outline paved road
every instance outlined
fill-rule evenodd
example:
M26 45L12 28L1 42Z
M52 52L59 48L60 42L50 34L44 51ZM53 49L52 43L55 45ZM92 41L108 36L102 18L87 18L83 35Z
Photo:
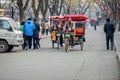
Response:
M33 50L24 51L19 48L14 49L12 52L8 53L0 54L0 80L120 80L120 68L118 60L117 55L114 51L109 50L109 51L106 50L105 41L105 37L101 27L98 27L96 31L95 32L93 28L87 28L86 35L86 41L84 49L84 51L81 51L79 46L76 46L72 49L71 47L69 53L65 53L64 48L60 48L59 50L55 49L52 49L51 46L50 38L43 38L41 42L42 48L37 50Z

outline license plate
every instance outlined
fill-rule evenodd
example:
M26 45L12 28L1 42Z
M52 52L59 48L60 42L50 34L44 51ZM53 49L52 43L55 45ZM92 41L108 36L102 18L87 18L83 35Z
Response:
M55 35L59 37L62 35L58 33Z
M70 37L70 34L66 34L65 37Z

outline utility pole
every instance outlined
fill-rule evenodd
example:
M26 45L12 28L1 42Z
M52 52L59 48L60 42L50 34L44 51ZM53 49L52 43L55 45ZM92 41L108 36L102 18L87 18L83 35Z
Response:
M13 5L12 6L12 19L14 19L14 10ZM11 0L11 3L12 5L14 1L12 0Z
M2 8L2 4L1 0L0 1L0 10Z

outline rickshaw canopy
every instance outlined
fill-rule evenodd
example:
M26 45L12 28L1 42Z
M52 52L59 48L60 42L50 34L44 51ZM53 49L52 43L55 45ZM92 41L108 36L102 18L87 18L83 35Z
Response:
M52 16L51 15L50 20L54 20L52 21L57 20L57 18L60 20L65 20L64 16Z
M65 15L64 17L67 21L70 17L72 20L73 21L86 21L87 17L85 15L77 14L67 14L69 15Z

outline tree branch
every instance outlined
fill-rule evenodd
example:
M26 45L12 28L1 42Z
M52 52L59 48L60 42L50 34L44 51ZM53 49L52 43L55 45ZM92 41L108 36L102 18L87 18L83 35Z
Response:
M29 1L30 0L27 0L23 8L25 10L28 5Z

